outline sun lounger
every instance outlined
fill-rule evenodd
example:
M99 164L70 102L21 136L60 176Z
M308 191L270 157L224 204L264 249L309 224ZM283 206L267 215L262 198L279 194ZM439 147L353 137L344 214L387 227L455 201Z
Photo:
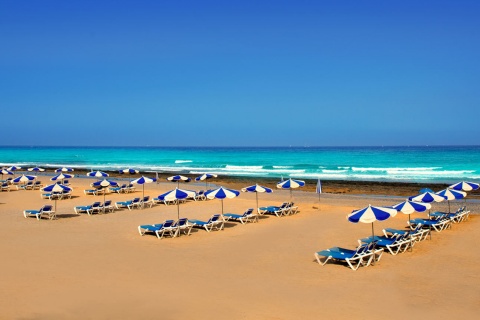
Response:
M415 242L423 241L424 239L425 241L428 236L430 231L429 229L424 229L422 228L422 224L417 224L415 228L412 230L402 230L390 228L387 228L383 229L384 235L388 238L394 238L399 235L404 235L409 234L412 239Z
M97 188L99 189L95 188L97 189L85 189L84 192L86 195L93 195L95 196L105 193L105 189L103 188Z
M117 187L113 187L109 188L111 192L120 193L127 193L127 186L128 185L124 184L121 186Z
M133 192L135 191L135 187L131 182L128 186L127 184L127 187L126 187L124 192L127 193Z
M145 196L142 200L141 206L142 208L148 206L150 208L155 204L154 200L149 198L151 197L149 196Z
M376 242L375 246L383 248L387 248L389 252L393 255L395 255L401 252L405 252L409 248L412 246L412 241L409 237L409 233L402 235L398 235L394 237L390 238L383 236L368 237L360 240L363 243L367 243L367 244L371 243Z
M115 208L114 207L111 200L106 200L101 206L101 210L105 212L113 212Z
M413 229L417 226L415 225L421 224L423 228L433 229L437 232L440 232L446 229L451 227L452 222L449 218L445 219L444 218L440 219L426 219L416 218L418 219L413 219L407 222L412 230Z
M224 222L220 214L214 214L207 222L195 219L187 221L194 225L192 226L198 228L203 228L208 232L212 231L213 230L222 230L224 226Z
M181 218L172 226L174 230L174 236L180 236L182 233L188 236L188 234L189 236L194 225L189 223L187 218Z
M2 192L3 191L8 191L8 192L10 191L10 187L7 182L3 182L5 183L2 183L0 188Z
M366 266L370 265L374 257L375 253L371 251L372 245L370 244L362 244L353 250L339 247L335 247L317 252L314 253L315 258L319 264L324 265L330 260L342 262L346 262L351 269L355 271L361 266ZM324 256L324 262L320 259Z
M70 184L69 180L65 180L67 179L63 180L62 184L66 186L69 186Z
M259 210L259 214L274 214L278 217L280 217L284 215L287 215L290 211L290 203L285 202L280 206L275 206L261 207L257 210Z
M254 219L258 216L254 215L253 214L253 208L251 208L247 210L242 214L238 214L228 213L222 215L224 216L226 221L231 221L229 220L240 222L243 224L244 224L250 221L250 219L256 220Z
M136 207L138 208L141 204L140 198L134 198L134 199L126 201L124 201L116 202L115 205L117 209L123 208L127 208L130 210L131 210Z
M165 220L164 222L160 224L146 225L142 225L138 226L138 230L140 234L142 236L147 233L152 233L157 235L157 237L162 238L165 232L169 233L173 232L172 227L175 222L174 220ZM155 233L159 230L159 234Z
M30 216L33 216L37 218L37 220L40 220L44 214L48 216L49 219L55 219L56 217L55 212L53 209L52 205L44 205L43 207L38 210L25 210L23 213L24 217L26 218Z
M33 189L36 190L40 190L43 186L42 182L40 181L35 181Z
M34 181L29 181L25 184L17 184L16 186L17 190L33 190L34 186Z
M196 201L205 201L206 199L206 198L204 190L201 190L197 192L195 198Z
M89 215L90 215L96 212L100 209L101 205L101 203L99 202L95 202L91 205L85 206L78 206L74 207L75 214L86 213Z

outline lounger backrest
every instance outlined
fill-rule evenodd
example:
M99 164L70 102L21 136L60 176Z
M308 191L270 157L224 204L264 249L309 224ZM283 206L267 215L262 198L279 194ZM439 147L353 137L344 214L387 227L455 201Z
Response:
M143 199L144 203L145 202L149 201L150 196L145 196Z
M40 210L41 212L45 211L47 212L52 210L52 205L44 205Z
M104 206L110 206L112 202L111 200L107 200L106 202L105 200Z
M176 227L177 225L177 227L186 225L186 224L188 220L187 218L182 218L178 220L175 224Z
M131 201L134 203L141 201L140 200L140 198L135 198Z
M93 208L98 207L102 204L99 202L94 202L92 205Z
M215 222L219 220L220 216L219 214L216 214L214 215L209 219L207 223Z
M253 212L253 208L251 208L247 209L244 213L243 216L247 216L251 214Z
M165 228L170 227L176 222L173 220L168 220L164 221L164 222L162 227Z

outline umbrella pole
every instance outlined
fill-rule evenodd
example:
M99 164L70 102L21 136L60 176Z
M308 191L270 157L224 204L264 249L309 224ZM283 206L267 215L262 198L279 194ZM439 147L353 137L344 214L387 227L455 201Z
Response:
M105 214L105 201L106 191L104 187L103 195L104 193L104 197L103 210L103 214Z
M292 202L292 188L290 188L290 202Z
M223 214L224 213L223 204L223 199L221 199L221 203L222 213L222 219L225 221Z
M255 216L258 223L259 220L258 217L259 212L258 197L258 192L255 192L256 196L256 198L257 212Z
M374 226L373 222L371 223L372 229L372 238L373 244L372 248L373 256L373 260L372 265L374 265L376 261L375 246L374 230Z
M177 224L180 219L179 216L179 201L177 198ZM179 237L181 236L181 232L179 227L177 227L176 234L177 232Z
M318 193L318 197L319 203L318 210L320 210L321 198L321 193Z
M144 195L144 188L145 184L142 184L142 210L144 207L144 201L143 203Z
M448 201L448 213L452 212L450 210L450 202L448 199L447 203Z

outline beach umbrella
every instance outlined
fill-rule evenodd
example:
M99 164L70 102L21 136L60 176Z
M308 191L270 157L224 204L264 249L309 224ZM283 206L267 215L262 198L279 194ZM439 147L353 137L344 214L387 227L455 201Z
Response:
M412 196L408 198L411 201L428 203L437 202L441 202L445 200L446 200L446 198L432 192L425 192L416 196Z
M216 178L219 176L215 174L205 173L204 174L200 176L195 178L195 181L201 181L205 180L206 188L208 187L207 182L208 179Z
M305 185L305 182L301 180L295 180L290 178L290 179L282 181L277 184L277 188L285 189L289 189L290 191L290 201L292 198L292 189L302 187Z
M45 170L45 169L38 167L33 167L26 169L30 172L44 172Z
M1 171L2 177L2 181L3 179L3 175L14 175L14 173L6 169L2 169Z
M102 178L103 177L107 177L110 175L106 173L101 171L92 171L87 173L87 176L92 177Z
M142 177L139 178L131 181L132 184L138 184L142 185L142 197L144 197L144 185L148 183L151 183L156 181L156 178L150 178L142 176Z
M12 180L13 183L17 183L22 182L24 183L24 186L26 182L35 180L38 177L30 175L24 175L24 174L22 175L17 177Z
M272 189L256 184L255 185L249 186L241 189L242 192L255 192L256 197L256 201L257 211L258 212L259 205L258 204L258 193L271 193L273 192Z
M128 169L119 170L119 173L122 174L138 174L139 172L140 171L130 168L126 168Z
M196 194L195 191L185 190L177 188L174 188L176 189L167 192L159 196L160 199L166 201L176 201L177 207L177 216L179 220L179 200L181 200L192 197L195 197Z
M49 185L41 189L42 191L47 192L69 192L73 190L73 189L69 187L59 183L54 183L56 184ZM57 199L55 196L55 210L56 212L57 204Z
M54 171L56 172L73 172L74 170L73 168L63 167L61 168L59 168Z
M118 184L117 182L105 179L104 179L91 183L91 185L92 187L105 189L108 187L113 186L113 187L118 186ZM104 204L105 204L105 200L106 192L103 192L104 198L103 196ZM103 207L103 213L105 213L105 205Z
M16 171L22 168L21 166L11 166L7 168L7 170L12 171Z
M61 180L62 182L62 184L64 179L69 179L73 178L73 175L61 173L55 176L50 179L52 181L56 181Z
M398 210L391 207L380 207L368 205L368 207L359 210L355 210L347 216L347 220L353 223L359 223L357 222L367 223L371 223L372 231L372 240L375 240L374 225L374 221L382 221L395 216ZM374 259L375 262L375 256Z
M458 191L470 191L479 189L480 185L480 184L472 182L467 182L463 181L449 186L448 188L451 189Z
M225 187L221 187L216 189L207 191L204 195L209 199L219 199L221 200L222 210L222 218L223 216L223 201L226 197L230 199L239 196L240 192L236 190L224 188Z
M407 199L407 200L393 206L392 207L398 211L409 215L409 221L410 219L410 215L415 212L424 212L427 210L431 209L431 205L432 204L419 202L411 201Z
M424 193L428 192L433 193L435 192L431 189L429 188L423 188L421 189L420 189L419 193Z
M465 198L467 194L463 191L459 191L447 188L445 189L440 191L436 193L436 194L445 198L447 198L446 199L448 203L448 211L450 214L450 200L456 200Z
M180 181L187 182L191 181L192 180L188 177L187 177L180 175L176 175L172 176L167 178L166 177L167 181L173 182L177 182L178 184L177 188L179 185Z

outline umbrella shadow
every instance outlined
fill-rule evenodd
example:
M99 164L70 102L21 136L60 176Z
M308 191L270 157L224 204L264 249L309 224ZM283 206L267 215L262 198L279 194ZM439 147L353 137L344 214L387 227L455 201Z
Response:
M67 219L72 218L79 217L82 215L74 214L56 214L56 220L61 219Z

